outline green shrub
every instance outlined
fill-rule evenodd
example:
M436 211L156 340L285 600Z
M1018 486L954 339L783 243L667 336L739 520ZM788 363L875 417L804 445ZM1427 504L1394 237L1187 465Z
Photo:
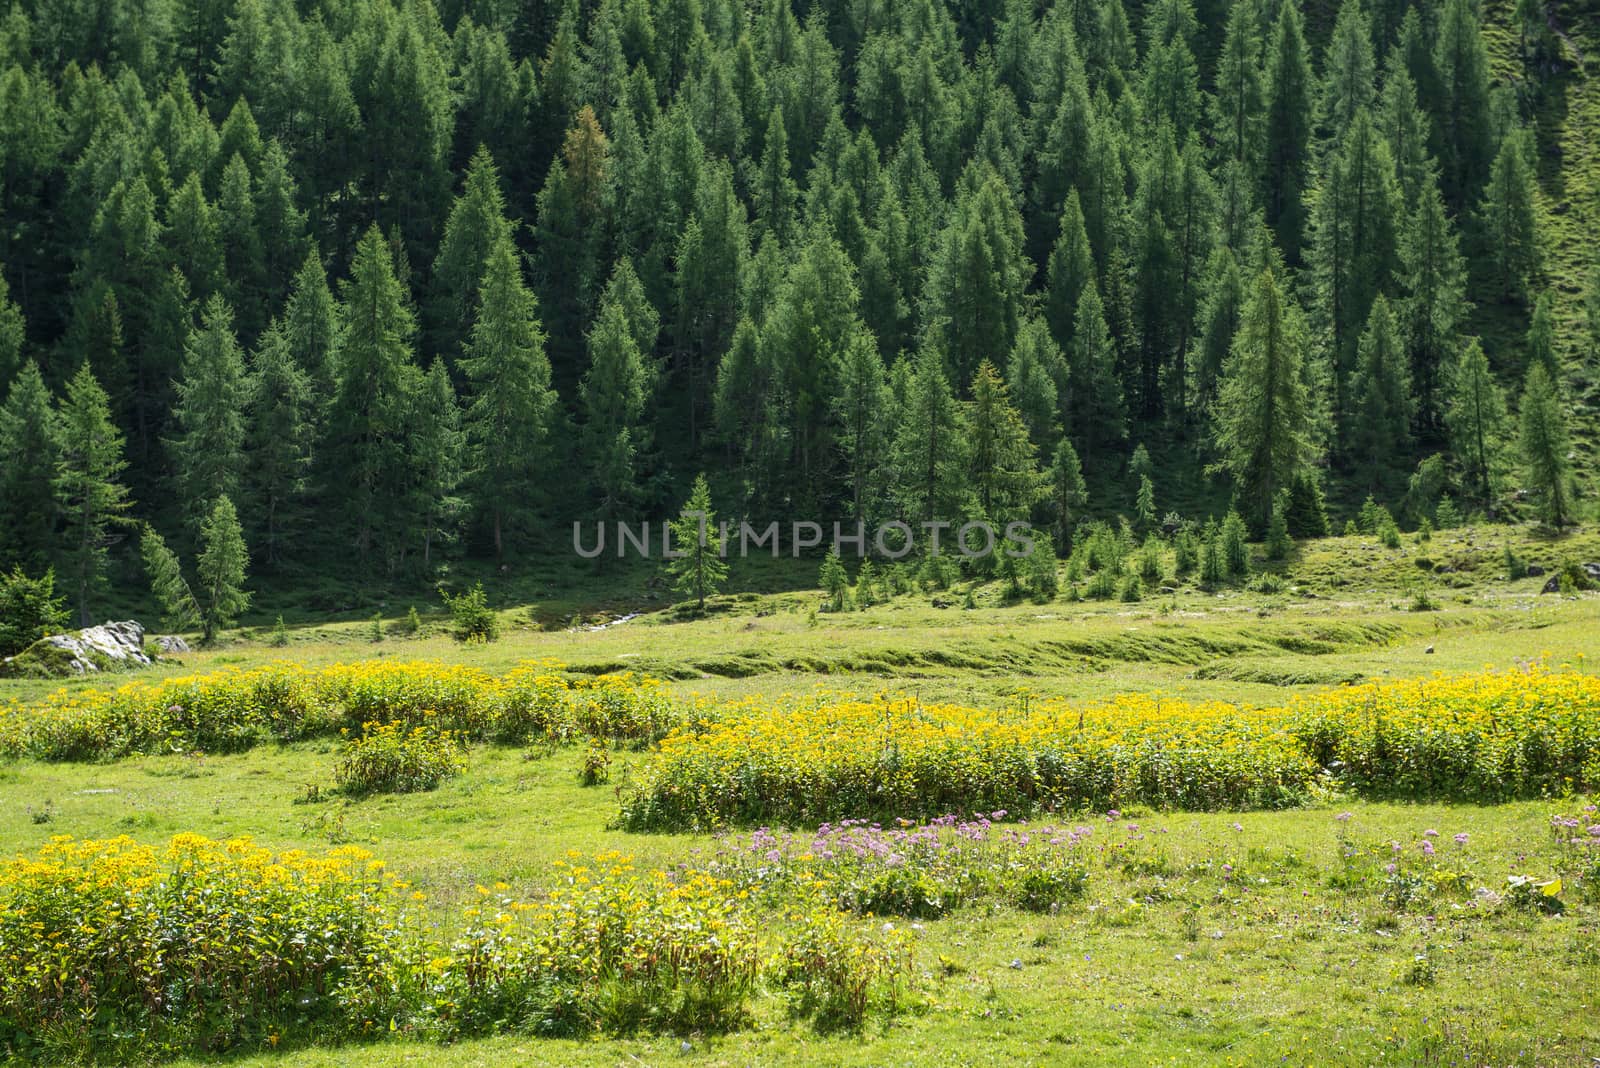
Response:
M37 578L29 578L18 565L8 574L0 574L0 656L13 656L45 636L60 632L69 624L65 601L54 593L55 575L50 568Z
M406 793L430 790L465 769L461 742L454 732L420 724L409 729L397 722L383 723L367 722L362 735L348 743L335 769L335 778L341 790L356 795L375 793Z
M452 616L454 627L454 635L460 642L487 642L496 640L499 635L498 619L487 603L487 597L480 582L464 593L454 597L441 591L441 595Z

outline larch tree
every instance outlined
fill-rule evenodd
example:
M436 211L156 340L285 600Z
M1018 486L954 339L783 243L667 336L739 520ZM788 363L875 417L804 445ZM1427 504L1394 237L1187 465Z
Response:
M679 555L666 559L665 566L675 590L695 598L698 613L704 613L706 598L716 595L727 574L728 566L723 559L717 521L705 475L701 473L696 479L678 518L670 523L673 550Z
M0 414L0 455L16 459L0 468L0 563L21 564L34 572L47 567L56 546L57 526L60 516L53 482L61 455L63 430L50 393L36 364L30 359L11 381Z
M589 366L578 389L584 418L581 434L582 448L602 518L621 517L630 513L638 492L638 454L649 445L648 429L643 420L648 396L648 374L620 302L605 302L587 340Z

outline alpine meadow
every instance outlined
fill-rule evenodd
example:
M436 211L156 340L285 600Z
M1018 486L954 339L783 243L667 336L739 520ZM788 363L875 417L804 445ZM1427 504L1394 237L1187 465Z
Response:
M1600 1056L1600 9L1593 0L0 0L0 1062L19 1065L452 1066L1423 1066L1593 1068Z

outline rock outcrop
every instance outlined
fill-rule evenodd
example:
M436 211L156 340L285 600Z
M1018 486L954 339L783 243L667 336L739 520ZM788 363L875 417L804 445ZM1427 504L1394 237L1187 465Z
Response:
M144 627L136 621L119 621L89 627L76 632L49 636L39 640L17 655L4 661L5 674L35 677L56 677L147 666L152 662L144 649Z

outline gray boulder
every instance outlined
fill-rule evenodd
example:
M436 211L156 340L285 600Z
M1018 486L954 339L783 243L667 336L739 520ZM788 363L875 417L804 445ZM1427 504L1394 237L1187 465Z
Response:
M103 624L64 634L52 635L41 639L15 656L5 660L0 674L28 677L61 677L148 666L151 662L143 647L145 629L137 621L122 621Z
M161 635L155 639L160 652L165 655L171 655L192 652L191 648L181 636L175 635Z

